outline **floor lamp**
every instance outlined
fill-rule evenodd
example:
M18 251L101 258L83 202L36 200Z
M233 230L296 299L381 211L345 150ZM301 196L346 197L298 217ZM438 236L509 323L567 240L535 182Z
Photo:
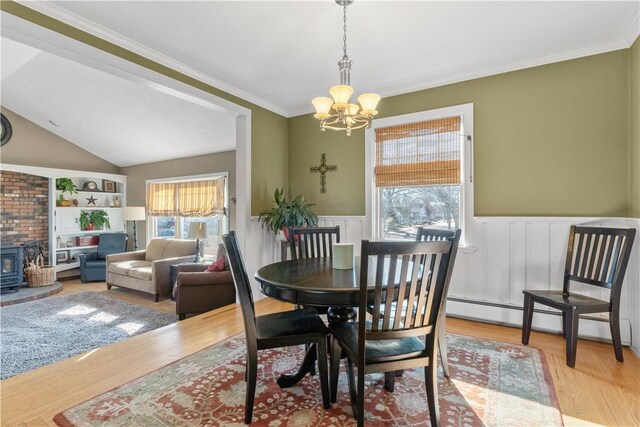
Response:
M145 207L129 206L124 208L123 216L125 221L133 221L134 248L134 252L138 250L138 244L137 227L136 222L142 220L146 219Z
M200 239L206 239L207 235L207 228L205 222L191 222L189 225L188 238L196 238L196 253L194 262L199 264L200 260L201 252L200 243ZM204 259L204 254L202 254L202 255Z

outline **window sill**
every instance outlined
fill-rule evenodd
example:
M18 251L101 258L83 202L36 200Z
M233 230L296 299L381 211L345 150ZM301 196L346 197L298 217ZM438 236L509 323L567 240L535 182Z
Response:
M475 246L459 246L458 251L461 253L475 253L477 249L477 247Z

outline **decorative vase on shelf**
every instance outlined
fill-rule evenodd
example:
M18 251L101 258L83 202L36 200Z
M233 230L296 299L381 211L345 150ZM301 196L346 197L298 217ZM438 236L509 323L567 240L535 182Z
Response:
M120 199L118 195L114 196L114 207L120 207L121 205Z

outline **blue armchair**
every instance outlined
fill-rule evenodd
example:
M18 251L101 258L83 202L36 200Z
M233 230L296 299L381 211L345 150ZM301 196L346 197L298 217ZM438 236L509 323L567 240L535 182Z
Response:
M123 233L110 233L99 235L99 242L97 252L79 255L81 279L82 283L86 283L90 281L106 281L106 255L125 252L128 238L127 234Z

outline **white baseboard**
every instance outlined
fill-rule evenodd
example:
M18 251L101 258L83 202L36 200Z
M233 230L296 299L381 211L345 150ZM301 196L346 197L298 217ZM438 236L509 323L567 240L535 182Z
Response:
M509 307L502 305L495 305L490 303L471 301L464 301L457 299L448 299L446 310L449 316L505 325L521 328L523 312L521 307ZM581 317L579 324L579 337L611 342L611 336L608 322L605 318L601 320ZM562 318L560 312L555 313L547 310L540 310L536 308L534 312L532 328L535 330L556 333L561 333ZM631 345L631 322L627 319L620 319L621 338L623 345Z

